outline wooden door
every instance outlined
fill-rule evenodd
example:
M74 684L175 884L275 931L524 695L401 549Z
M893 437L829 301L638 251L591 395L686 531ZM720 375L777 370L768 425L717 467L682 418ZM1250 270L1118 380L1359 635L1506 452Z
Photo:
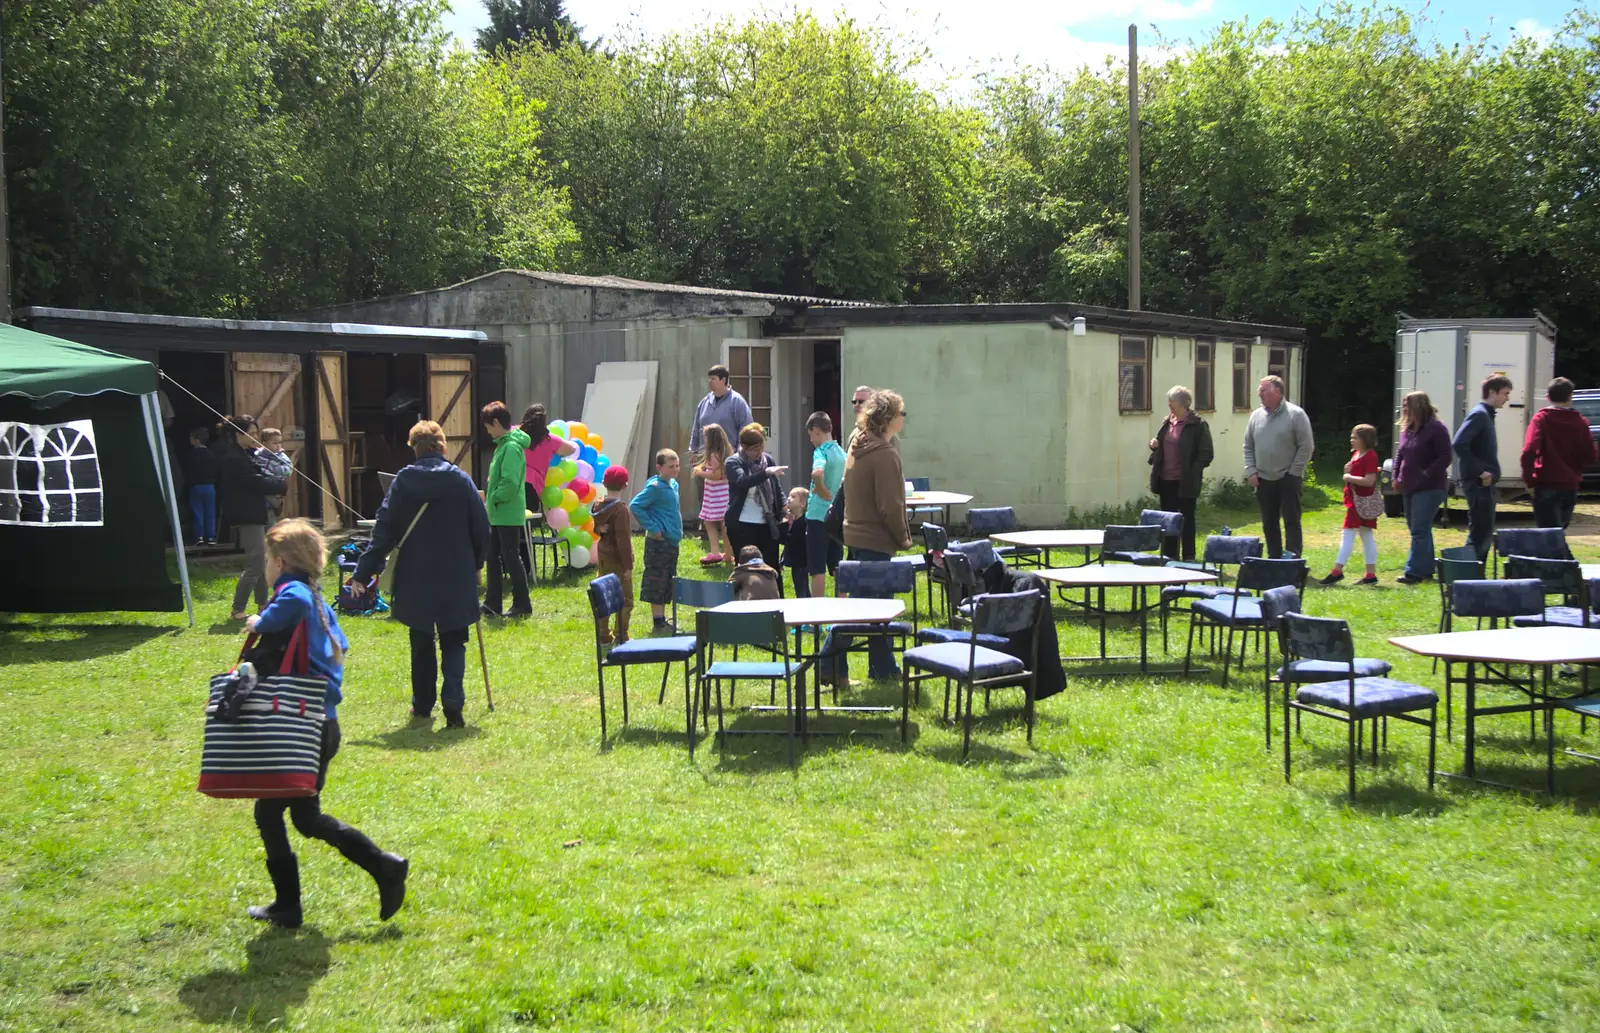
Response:
M302 393L297 387L303 364L300 356L291 354L242 352L230 354L233 413L253 415L260 428L276 428L282 432L284 448L293 458L296 470L302 469L305 431L302 409ZM298 477L291 475L283 513L285 517L303 515L302 496Z
M322 488L322 517L324 531L340 530L345 526L350 512L345 508L349 503L349 442L345 355L341 352L317 352L312 359L317 382L316 386L320 483Z
M469 355L427 355L428 379L427 411L433 421L438 423L444 431L448 458L471 476L473 472L473 446L476 427L476 412L471 387L473 380L473 358Z

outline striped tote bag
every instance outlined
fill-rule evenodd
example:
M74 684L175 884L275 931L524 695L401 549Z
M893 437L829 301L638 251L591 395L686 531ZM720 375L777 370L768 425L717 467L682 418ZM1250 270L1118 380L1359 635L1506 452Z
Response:
M198 792L218 798L274 798L316 795L324 720L325 680L309 674L303 625L293 630L278 673L262 679L239 707L237 715L229 720L223 703L225 692L234 676L232 671L211 678L204 730L204 741ZM248 654L256 643L253 636L245 645Z

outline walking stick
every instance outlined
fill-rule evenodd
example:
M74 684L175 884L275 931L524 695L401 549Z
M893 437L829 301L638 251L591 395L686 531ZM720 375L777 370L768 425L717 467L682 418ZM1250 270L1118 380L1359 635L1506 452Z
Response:
M480 619L475 625L480 655L480 663L483 674L488 710L493 712L495 708L490 685L490 680L488 670Z

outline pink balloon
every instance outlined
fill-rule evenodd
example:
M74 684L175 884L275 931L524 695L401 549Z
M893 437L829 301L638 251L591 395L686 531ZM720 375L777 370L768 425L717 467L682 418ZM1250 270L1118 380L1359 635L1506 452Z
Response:
M576 464L577 468L577 472L576 479L592 483L596 480L594 468L586 461L582 460L578 460Z
M570 513L565 509L558 507L554 507L547 510L545 514L546 523L552 530L559 531L570 526Z

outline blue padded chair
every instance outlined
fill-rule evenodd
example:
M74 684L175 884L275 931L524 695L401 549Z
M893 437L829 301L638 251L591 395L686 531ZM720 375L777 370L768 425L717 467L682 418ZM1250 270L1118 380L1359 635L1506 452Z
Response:
M1166 565L1167 559L1160 552L1163 535L1162 526L1153 524L1134 525L1106 525L1103 530L1104 537L1099 560L1102 565L1109 560L1152 566Z
M948 595L948 581L942 559L943 553L949 549L950 541L946 529L940 525L924 522L921 527L921 533L924 545L924 562L923 571L926 578L929 615L935 613L933 591L934 583L941 585L941 590Z
M981 593L982 587L967 555L960 551L953 551L945 554L946 573L952 590L946 598L969 600ZM967 641L970 635L970 606L953 606L948 608L946 616L950 628L922 628L916 635L917 644L935 644ZM984 634L979 636L979 644L997 649L1004 649L1010 642L1003 636Z
M1223 578L1226 565L1238 566L1247 558L1261 558L1263 551L1262 538L1254 536L1230 536L1212 535L1206 537L1200 563L1168 560L1168 566L1216 573ZM1160 595L1163 650L1167 649L1167 626L1170 608L1180 599L1212 599L1233 594L1239 589L1225 587L1221 582L1214 584L1171 585L1163 588Z
M1183 517L1181 513L1169 511L1146 509L1140 512L1139 522L1141 525L1161 527L1163 536L1162 551L1165 557L1167 543L1171 541L1175 546L1183 531ZM1164 563L1170 562L1170 559L1164 559Z
M974 536L987 537L991 535L1015 531L1017 527L1014 509L1009 507L998 507L969 509L967 514L969 530ZM1043 550L1037 547L1007 546L998 546L995 551L1001 558L1017 566L1043 567Z
M701 686L715 686L718 742L725 750L727 733L725 726L721 684L740 680L785 681L786 731L789 763L792 768L795 763L796 703L803 708L804 700L795 700L794 678L803 672L803 667L792 661L787 648L787 632L782 613L776 610L747 613L721 613L703 609L696 614L696 622ZM774 659L761 661L715 660L714 651L716 646L751 646L770 652ZM772 734L749 730L735 734Z
M1493 628L1501 620L1511 621L1518 617L1542 617L1545 609L1544 583L1535 578L1516 580L1457 580L1450 587L1450 604L1453 617L1489 619ZM1493 665L1485 664L1485 676L1476 679L1479 685L1505 685L1519 688L1525 683L1511 677L1509 667L1496 671ZM1454 684L1466 680L1454 676L1455 662L1446 662L1445 695L1447 740L1452 736L1452 701Z
M1441 606L1439 633L1447 633L1453 630L1453 616L1449 586L1459 580L1481 580L1485 578L1486 561L1478 557L1475 548L1468 546L1441 549L1435 561L1435 577L1439 586ZM1438 666L1438 658L1433 659L1433 669L1436 673Z
M906 742L912 683L940 676L946 680L946 710L947 714L950 681L957 682L957 710L961 710L961 687L966 687L966 700L962 757L969 754L975 689L1020 686L1024 689L1028 741L1031 746L1034 721L1038 633L1031 637L1034 644L1028 660L980 644L980 635L1008 636L1037 629L1048 604L1045 594L1038 590L1015 593L978 595L974 600L973 617L966 641L921 645L906 651L903 658L902 742Z
M890 561L846 561L840 563L836 573L835 587L838 595L874 599L890 599L904 593L912 593L915 608L915 572L910 566ZM872 639L887 639L891 648L905 651L907 640L916 634L918 623L914 611L914 621L897 620L886 623L840 623L829 627L830 650L827 655L836 658L834 689L836 698L838 681L844 674L847 654L866 649ZM819 683L816 690L819 707L821 688Z
M675 630L678 626L679 616L678 609L680 605L696 609L709 609L735 600L735 591L731 583L724 581L712 581L675 576L672 606L672 624ZM657 703L665 703L663 692ZM771 692L775 698L775 685Z
M1496 530L1493 540L1494 550L1493 574L1498 577L1500 558L1515 555L1547 559L1572 559L1567 543L1564 530L1559 528L1505 528Z
M1273 680L1292 685L1302 685L1347 679L1349 664L1343 662L1311 658L1288 661L1275 672ZM1281 644L1283 628L1282 618L1288 613L1299 613L1299 595L1291 588L1276 588L1263 593L1262 600L1264 612L1269 621L1275 621ZM1353 661L1357 678L1386 677L1392 670L1392 664L1382 659L1355 657ZM1267 744L1270 749L1270 687L1267 691ZM1282 651L1287 658L1288 654L1286 646Z
M1304 559L1261 559L1247 556L1240 565L1234 593L1216 598L1196 601L1191 604L1188 643L1185 660L1185 677L1190 673L1195 632L1198 627L1206 626L1227 632L1223 663L1223 683L1226 687L1236 629L1247 633L1241 642L1241 666L1249 632L1266 632L1270 626L1262 610L1261 600L1247 594L1282 587L1303 589L1310 567Z
M672 664L682 662L684 666L685 710L690 753L694 747L693 705L690 696L689 665L697 653L695 636L679 636L652 638L634 638L607 648L600 640L601 623L619 612L623 606L622 584L617 574L607 574L589 582L588 595L596 631L596 656L603 744L607 737L607 717L605 687L605 671L609 668L619 669L622 694L624 726L629 722L626 670L633 665L663 664L660 698L663 702L666 682Z
M1580 561L1537 558L1512 555L1505 558L1505 577L1510 580L1536 579L1540 581L1546 597L1557 594L1563 602L1554 606L1546 606L1541 614L1517 616L1511 620L1514 627L1560 626L1585 628L1596 622L1587 605L1592 596L1590 586L1594 582L1583 579Z
M917 522L917 518L921 515L930 515L945 519L945 512L944 507L923 505L925 506L907 506L908 521L914 526ZM907 477L911 484L913 492L926 492L931 490L930 481L928 477Z
M1344 620L1311 617L1292 612L1283 616L1286 667L1312 660L1343 667L1342 678L1305 685L1292 692L1288 680L1284 684L1284 771L1286 782L1290 781L1291 757L1290 712L1316 714L1347 723L1348 795L1354 799L1358 725L1361 721L1394 718L1425 726L1429 731L1428 787L1431 792L1435 781L1436 741L1438 695L1427 688L1383 677L1363 677L1358 674L1349 626ZM1372 748L1375 762L1380 738L1374 731ZM1423 710L1429 711L1426 719L1415 715Z

